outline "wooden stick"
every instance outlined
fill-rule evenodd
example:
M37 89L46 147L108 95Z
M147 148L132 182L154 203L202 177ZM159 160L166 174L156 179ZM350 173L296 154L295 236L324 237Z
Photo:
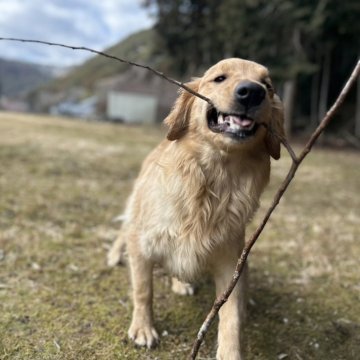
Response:
M284 138L282 143L288 150L293 160L291 167L286 177L283 181L275 195L272 202L260 224L246 243L235 269L233 277L226 290L215 300L213 305L205 320L201 326L194 343L189 358L192 360L196 359L197 354L205 336L209 328L221 307L228 299L242 273L246 263L247 258L253 246L259 237L271 215L294 177L299 166L304 159L311 150L314 144L325 128L327 126L343 103L351 88L354 84L359 76L360 72L360 62L359 60L352 73L335 102L322 120L317 128L314 132L298 157L295 154Z

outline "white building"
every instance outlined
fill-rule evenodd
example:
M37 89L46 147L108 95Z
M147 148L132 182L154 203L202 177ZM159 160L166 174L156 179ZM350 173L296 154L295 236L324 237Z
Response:
M113 121L122 121L132 123L158 123L162 122L169 112L177 96L178 87L154 75L143 69L133 68L129 68L128 70L118 75L103 79L98 82L96 86L96 93L99 99L98 108L100 114L104 114L107 119Z
M106 117L112 121L121 121L127 123L155 123L157 119L158 108L159 102L157 97L153 95L119 91L110 91L107 96Z

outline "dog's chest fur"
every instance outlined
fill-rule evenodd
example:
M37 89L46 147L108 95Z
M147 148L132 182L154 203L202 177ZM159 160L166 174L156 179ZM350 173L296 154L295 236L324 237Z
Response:
M136 224L140 232L140 243L142 251L146 256L160 262L176 276L184 280L189 280L195 277L209 262L209 258L222 246L234 245L234 250L238 249L242 242L245 226L258 207L258 201L261 193L267 182L269 171L268 161L267 157L247 160L222 158L218 156L210 161L188 156L185 159L182 155L180 161L173 160L176 166L172 167L166 166L161 170L161 163L155 163L148 167L146 172L141 175L137 182L134 193L135 197L129 202L130 217L140 219ZM147 202L140 199L140 191L148 191L152 196L146 195ZM259 161L266 164L258 164ZM264 168L267 174L263 174ZM202 164L212 164L207 166Z

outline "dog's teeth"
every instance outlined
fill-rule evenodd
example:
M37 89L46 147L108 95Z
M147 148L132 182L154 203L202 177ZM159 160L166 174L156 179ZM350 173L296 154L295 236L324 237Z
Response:
M247 130L252 130L253 126L254 128L255 123L253 120L247 119L243 119L238 116L234 115L229 115L225 117L224 120L228 125L230 128L237 131L238 130L244 129Z
M222 124L224 122L224 118L223 114L219 113L218 118L218 124Z
M240 125L239 127L239 125L234 123L230 123L230 126L232 130L236 131L240 131L242 129Z

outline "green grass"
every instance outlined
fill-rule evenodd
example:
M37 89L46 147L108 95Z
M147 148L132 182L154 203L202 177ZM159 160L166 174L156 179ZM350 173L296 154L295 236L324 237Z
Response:
M156 325L160 333L168 332L156 350L135 349L127 339L127 329L131 315L128 274L125 268L108 269L105 264L106 251L116 235L118 226L111 220L121 212L142 160L163 136L159 129L78 122L68 120L0 113L0 359L186 359L196 333L213 301L213 288L209 281L203 280L195 297L181 298L169 292L169 279L159 268L155 274L155 311ZM248 359L277 359L280 354L287 354L289 359L328 359L341 360L358 359L360 351L360 302L359 257L360 160L358 153L325 151L316 149L306 160L251 254L250 300L246 333ZM290 164L290 158L286 156L273 164L272 182L264 195L261 209L250 229L255 226ZM216 326L213 326L199 357L205 359L214 359Z

